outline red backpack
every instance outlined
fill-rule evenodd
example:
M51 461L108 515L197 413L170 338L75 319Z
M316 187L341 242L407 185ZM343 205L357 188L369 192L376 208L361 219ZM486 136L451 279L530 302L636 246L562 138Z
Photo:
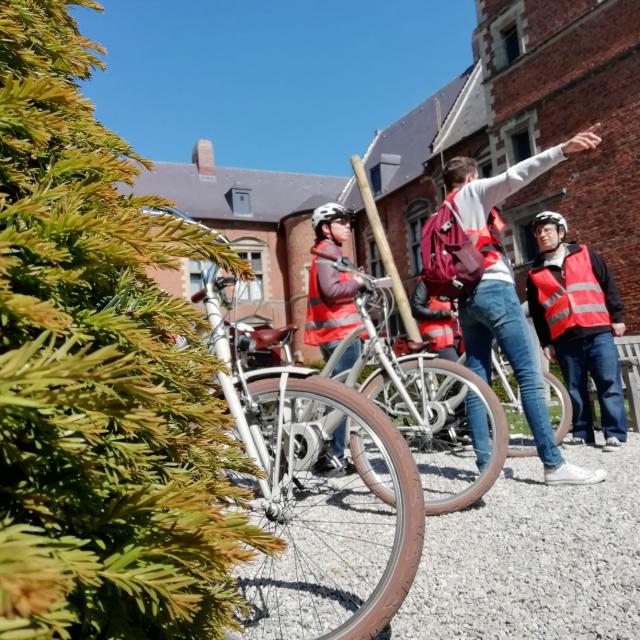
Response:
M422 230L421 245L421 252L423 267L423 276L430 296L437 296L455 299L462 297L470 293L480 280L484 272L484 257L467 235L453 200L445 200L436 213L427 220Z

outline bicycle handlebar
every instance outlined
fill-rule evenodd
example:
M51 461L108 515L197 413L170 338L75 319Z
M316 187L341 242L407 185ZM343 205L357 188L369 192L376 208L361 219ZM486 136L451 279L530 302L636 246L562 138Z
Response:
M390 276L379 278L375 278L363 272L347 258L343 256L339 258L325 253L313 247L311 253L321 258L332 262L334 267L339 271L352 273L359 276L363 281L363 286L369 291L376 289L388 289L392 287L392 281Z
M223 276L214 278L213 286L214 290L220 293L228 286L235 285L237 278L236 276ZM191 295L191 302L196 303L202 301L206 296L206 290L203 288ZM223 298L225 302L229 301L225 298Z

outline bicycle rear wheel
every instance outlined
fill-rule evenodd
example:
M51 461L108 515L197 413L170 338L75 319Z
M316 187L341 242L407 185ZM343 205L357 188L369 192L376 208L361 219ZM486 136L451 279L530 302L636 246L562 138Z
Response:
M537 451L534 438L523 410L518 386L514 378L510 377L510 382L516 403L508 402L503 403L509 427L509 440L508 457L528 457L537 455ZM543 372L544 384L544 389L552 427L555 433L556 444L560 445L571 429L572 417L572 407L570 397L566 389L557 377L548 372Z
M285 435L281 449L285 457L292 450L296 471L279 484L280 497L272 503L277 511L256 513L255 523L287 541L287 549L277 557L260 557L245 567L237 581L250 606L249 614L243 621L246 638L346 640L375 637L396 613L409 589L420 561L424 532L423 502L418 473L404 441L385 415L357 392L333 381L318 378L288 379L286 386L284 404L280 404L279 377L253 382L248 386L253 402L248 413L249 424L259 425L267 450L273 455L278 432L279 406L285 406L281 418ZM378 479L394 496L394 505L388 505L377 498L357 474L329 478L312 474L311 467L322 447L317 426L337 416L347 419L351 429L361 432L376 452Z
M508 434L506 419L498 398L485 381L462 365L439 359L430 359L417 355L400 363L403 386L421 417L420 423L416 422L403 398L385 371L379 370L363 383L360 391L386 412L407 441L422 478L426 515L436 515L456 511L474 504L492 487L502 468L506 457ZM351 436L350 447L359 472L372 489L382 500L393 501L393 496L384 484L376 482L374 454L368 451L369 443L357 432ZM472 443L466 416L466 402L474 396L484 409L487 418L488 436L483 442ZM476 461L481 455L485 462L480 472Z

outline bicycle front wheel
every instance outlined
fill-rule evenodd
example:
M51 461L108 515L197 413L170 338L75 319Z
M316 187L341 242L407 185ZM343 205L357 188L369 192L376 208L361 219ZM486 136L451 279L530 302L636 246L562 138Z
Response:
M436 515L456 511L474 504L492 487L502 468L506 457L508 438L507 422L499 400L486 382L462 365L439 359L430 359L418 354L402 361L398 373L409 398L405 398L385 371L380 370L363 383L360 391L386 412L408 443L422 479L426 515ZM392 501L393 497L384 485L375 481L375 457L368 453L369 443L356 433L351 436L351 450L362 477L370 480L371 489L383 500ZM469 429L466 406L472 398L486 420L486 429L474 436ZM419 421L415 417L415 411L419 414Z
M519 389L512 375L510 382L515 403L510 401L504 402L503 406L508 422L510 435L508 453L508 457L528 457L537 455L537 451L534 438L523 410ZM572 407L570 397L566 389L557 377L548 372L543 372L544 392L552 428L555 434L555 443L560 445L571 429L572 417Z
M275 495L269 507L256 515L255 523L286 541L287 547L279 557L260 557L245 567L238 579L239 585L249 604L249 615L242 620L246 638L350 640L356 638L374 638L397 612L409 589L420 561L424 533L423 500L417 470L404 441L385 415L357 392L331 380L316 378L287 380L282 398L279 377L254 382L248 386L253 401L248 412L249 423L259 427L267 451L275 457L277 443L281 442L280 480L272 484ZM351 429L361 434L375 452L377 479L395 496L392 505L381 502L357 474L329 477L313 474L313 464L323 447L320 426L336 418L347 420Z

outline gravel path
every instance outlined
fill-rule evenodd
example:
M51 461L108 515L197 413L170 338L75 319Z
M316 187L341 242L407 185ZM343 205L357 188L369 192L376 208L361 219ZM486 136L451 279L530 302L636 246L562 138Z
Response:
M599 448L564 446L564 456L571 462L609 471L605 483L588 487L546 487L543 482L542 466L538 459L507 459L505 475L485 497L483 506L462 512L428 519L423 560L412 590L391 626L391 632L379 637L396 640L469 638L486 640L507 638L526 639L640 639L640 435L632 432L622 451L608 454Z

